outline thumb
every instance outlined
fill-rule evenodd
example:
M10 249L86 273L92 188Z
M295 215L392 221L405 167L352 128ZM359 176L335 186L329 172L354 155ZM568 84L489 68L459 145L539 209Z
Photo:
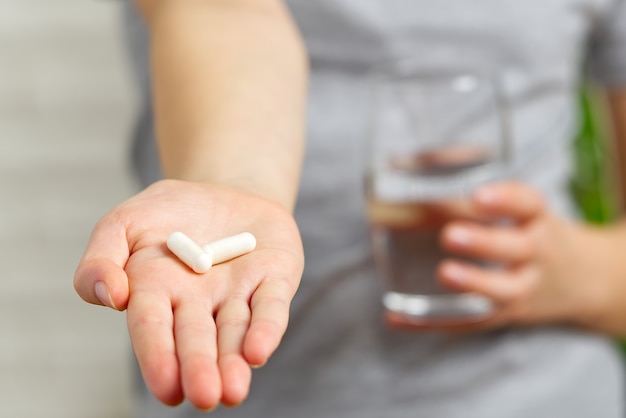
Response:
M79 296L88 303L107 306L117 310L125 310L129 297L129 290L128 277L124 269L126 263L129 257L129 249L124 226L105 217L98 223L94 229L84 254L76 270L74 277L74 287Z

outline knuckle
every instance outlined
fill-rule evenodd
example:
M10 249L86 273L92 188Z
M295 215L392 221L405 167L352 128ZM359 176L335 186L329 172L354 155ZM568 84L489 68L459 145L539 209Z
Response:
M215 335L215 331L213 327L209 325L209 321L200 319L190 320L180 321L176 326L176 332L185 335L208 335L212 336Z
M129 325L133 328L156 328L169 327L170 321L166 319L159 315L146 312L136 316L132 320Z
M249 316L245 315L240 315L242 314L236 315L231 314L229 315L218 315L218 320L217 325L219 329L228 328L247 328L250 322Z
M519 256L520 260L529 260L535 257L537 252L536 247L533 242L527 239L522 239L518 244L518 248Z

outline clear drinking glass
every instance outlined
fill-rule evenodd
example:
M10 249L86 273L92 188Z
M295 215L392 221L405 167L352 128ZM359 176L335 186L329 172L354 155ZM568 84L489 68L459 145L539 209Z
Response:
M475 320L489 313L493 307L491 301L481 295L455 292L443 287L437 277L438 265L446 258L462 259L444 251L440 244L440 232L447 223L456 218L481 222L473 213L468 197L476 187L486 182L505 177L510 153L505 118L495 77L477 73L422 73L390 67L375 76L371 121L366 189L371 241L378 274L386 287L382 302L388 310L424 322L460 323Z

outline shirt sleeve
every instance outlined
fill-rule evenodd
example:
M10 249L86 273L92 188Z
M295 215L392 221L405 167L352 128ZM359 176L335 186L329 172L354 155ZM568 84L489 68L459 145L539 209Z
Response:
M597 28L592 39L589 57L589 64L592 77L601 83L609 87L626 87L626 0L614 0L614 4Z

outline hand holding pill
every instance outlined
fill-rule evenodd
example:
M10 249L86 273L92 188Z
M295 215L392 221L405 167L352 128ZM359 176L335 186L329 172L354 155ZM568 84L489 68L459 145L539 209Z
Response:
M96 226L75 276L75 289L85 301L122 310L127 307L127 323L134 350L146 384L153 394L165 404L174 405L186 399L199 409L210 409L218 404L235 405L246 399L252 375L251 366L264 364L278 345L287 326L289 305L299 283L304 263L302 246L296 225L290 213L277 204L247 193L212 185L167 180L156 183L105 215ZM172 231L186 231L189 235L172 233ZM200 281L197 272L204 272ZM241 231L254 231L254 235Z

